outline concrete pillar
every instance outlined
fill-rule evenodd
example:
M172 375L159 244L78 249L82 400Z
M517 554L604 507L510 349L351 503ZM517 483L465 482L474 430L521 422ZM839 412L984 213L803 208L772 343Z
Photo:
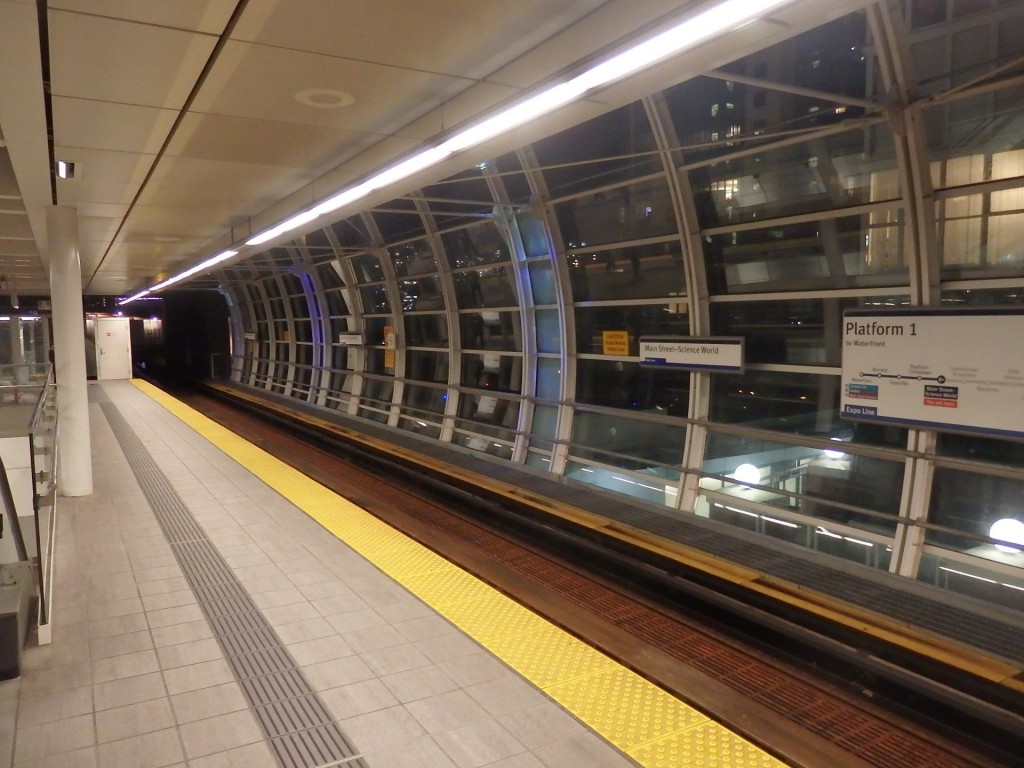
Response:
M55 205L47 210L47 222L51 296L59 430L57 490L63 496L89 496L93 490L90 429L89 424L84 321L76 208Z

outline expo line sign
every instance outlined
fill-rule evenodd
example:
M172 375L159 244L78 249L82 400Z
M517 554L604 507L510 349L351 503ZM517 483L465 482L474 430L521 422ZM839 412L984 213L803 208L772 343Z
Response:
M720 337L644 336L639 339L640 366L714 373L742 373L744 369L744 339L740 337Z

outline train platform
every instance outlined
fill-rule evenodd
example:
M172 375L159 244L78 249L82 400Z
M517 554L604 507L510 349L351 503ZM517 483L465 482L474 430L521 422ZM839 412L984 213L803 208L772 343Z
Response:
M405 768L592 768L696 766L731 768L783 766L782 762L279 460L149 385L135 380L89 384L95 491L88 497L58 499L52 644L25 649L21 677L0 683L0 766L84 768L191 766L206 768Z

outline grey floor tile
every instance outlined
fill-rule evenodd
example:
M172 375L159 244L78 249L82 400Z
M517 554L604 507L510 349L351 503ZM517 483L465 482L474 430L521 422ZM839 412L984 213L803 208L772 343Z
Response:
M278 764L265 744L256 743L190 760L188 768L278 768ZM380 768L384 768L383 764Z
M637 763L618 751L610 748L608 744L594 734L587 733L577 737L548 744L533 751L534 755L538 757L546 768L564 768L564 766L588 766L588 768L637 768Z
M317 638L337 636L335 628L323 618L317 618L276 626L275 631L278 636L285 644L289 644Z
M69 752L93 745L95 741L92 715L88 714L39 724L18 729L15 743L14 762L18 763Z
M192 642L215 637L206 620L202 619L153 629L151 633L154 644L157 648L184 643Z
M438 667L451 677L462 687L466 687L480 683L498 680L509 674L515 674L500 660L488 652L479 650L477 645L475 652L470 655L460 656L438 662ZM423 644L418 642L417 647L423 650ZM425 655L431 656L430 651L425 651ZM462 642L469 639L463 637Z
M187 723L180 726L180 734L189 760L263 741L263 736L252 715L248 710L244 710L217 716L203 720Z
M354 651L340 636L334 635L310 639L288 645L288 650L297 663L302 666L338 659L353 655Z
M215 639L210 638L195 641L160 647L157 651L160 667L165 670L222 659L223 654L219 644Z
M96 715L96 725L97 741L101 743L121 740L176 726L170 705L166 698L159 698L118 708L100 711Z
M162 675L158 673L147 674L98 684L93 687L94 703L96 711L120 707L139 702L166 696L167 692Z
M323 691L320 695L334 717L339 720L346 719L398 705L400 700L378 679L371 679Z
M0 766L9 766L13 761L13 754L16 726L19 714L20 680L16 679L0 681ZM66 716L76 715L82 713L75 712ZM47 718L43 718L40 722L45 722Z
M96 621L89 622L89 633L91 639L147 630L149 626L144 613L135 613L127 615Z
M435 734L453 730L479 721L489 717L488 712L463 691L457 690L410 702L404 706L412 714L428 733Z
M151 611L146 614L150 627L154 629L202 620L204 616L198 604L190 604L169 608L165 608Z
M232 682L173 695L169 697L178 723L186 723L205 719L249 708L247 701L236 683Z
M163 592L152 594L144 595L141 600L147 612L151 612L164 609L198 604L196 598L191 589L183 589L175 592Z
M55 755L50 757L18 763L14 768L105 768L99 765L95 747L88 747Z
M564 740L582 736L587 732L581 723L556 704L549 701L524 709L515 710L499 717L497 721L514 734L532 750Z
M92 713L93 709L93 695L92 686L84 686L79 688L40 695L22 695L17 702L17 726L21 728ZM13 714L9 722L14 723Z
M459 685L450 676L440 669L434 666L426 666L382 677L381 682L403 703L437 695L458 689Z
M88 646L90 655L93 660L103 659L153 649L152 634L148 631L139 631L124 634L88 639Z
M386 648L404 645L406 641L402 635L390 625L381 625L357 629L341 633L343 637L357 653L371 652Z
M389 768L463 768L456 765L437 743L432 738L424 738L410 743L384 749L370 753L365 756L366 762L371 766L385 766ZM544 768L538 761L535 768Z
M163 674L169 694L173 695L234 681L234 676L229 666L225 661L219 659L165 670Z
M94 683L101 683L136 676L160 670L156 654L154 650L144 650L139 652L124 654L96 660L92 662L92 675Z
M458 765L467 768L482 766L515 756L527 751L524 745L504 728L492 720L483 720L449 731L435 735L435 740ZM562 768L566 766L585 766L593 768L591 764L584 761L564 763Z
M188 583L184 576L178 576L170 578L144 582L138 584L138 591L141 597L163 593L172 592L188 589L189 587Z
M425 731L416 719L402 706L395 706L342 720L341 725L356 747L362 752L372 752L395 746L419 739L425 735Z
M366 680L373 679L377 676L372 671L357 655L319 663L308 666L303 669L304 674L316 690L322 691Z
M182 762L184 758L177 729L170 728L98 745L99 765L103 768L165 768Z

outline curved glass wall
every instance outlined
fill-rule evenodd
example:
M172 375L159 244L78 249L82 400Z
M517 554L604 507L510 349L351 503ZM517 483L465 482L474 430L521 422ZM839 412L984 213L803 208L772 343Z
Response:
M1024 442L847 421L840 416L843 311L918 306L1020 306L1024 301L1024 95L1017 76L1024 47L1024 2L925 3L908 0L848 15L451 177L223 270L239 343L233 373L239 382L647 502L672 515L697 515L871 567L894 571L1006 605L1023 604L1024 526ZM652 367L640 360L643 336L743 337L747 354L742 374L711 374ZM914 94L900 106L895 93Z

